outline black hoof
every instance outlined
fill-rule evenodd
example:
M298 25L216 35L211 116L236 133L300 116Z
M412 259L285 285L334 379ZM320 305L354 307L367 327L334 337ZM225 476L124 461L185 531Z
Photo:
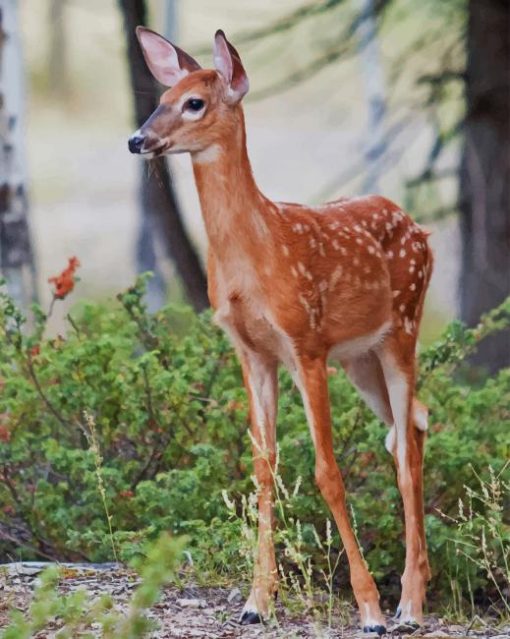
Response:
M375 625L371 626L364 626L363 628L363 632L366 633L376 633L380 636L386 634L386 627L382 625Z
M245 611L242 615L240 621L241 625L246 625L257 624L261 623L261 619L258 613L257 612L249 611Z

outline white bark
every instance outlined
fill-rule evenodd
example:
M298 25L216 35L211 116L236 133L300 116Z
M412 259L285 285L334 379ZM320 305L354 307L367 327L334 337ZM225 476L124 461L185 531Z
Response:
M9 292L20 306L26 308L35 297L35 282L33 260L28 225L28 204L25 185L27 180L26 161L24 145L24 110L25 98L22 51L18 19L17 0L0 0L0 265L2 276L6 279Z

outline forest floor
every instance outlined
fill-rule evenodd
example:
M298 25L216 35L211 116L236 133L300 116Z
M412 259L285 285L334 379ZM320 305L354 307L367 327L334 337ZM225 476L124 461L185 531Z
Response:
M191 585L179 588L171 586L165 588L159 601L147 614L160 625L150 636L154 639L235 639L239 638L290 639L296 638L317 639L350 639L356 637L371 637L360 632L354 614L351 620L352 625L341 625L333 623L334 628L330 630L302 612L291 612L281 604L277 604L276 621L263 625L242 626L237 622L244 601L238 588L202 587ZM130 598L139 580L133 572L117 569L71 568L65 567L58 587L60 595L64 596L80 588L86 590L91 601L103 594L110 594L118 611L124 612L128 610ZM436 638L477 639L481 638L506 639L510 638L510 625L497 627L488 621L477 618L463 624L453 623L429 616L423 627L417 629L389 624L387 637L396 638L431 639ZM27 611L42 568L34 564L6 564L0 568L0 630L8 624L9 610ZM36 635L36 639L52 639L62 626L57 619ZM82 630L95 631L100 638L99 629L93 627Z

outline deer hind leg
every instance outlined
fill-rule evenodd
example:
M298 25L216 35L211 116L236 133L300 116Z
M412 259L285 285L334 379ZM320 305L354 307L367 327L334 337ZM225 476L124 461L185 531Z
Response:
M352 384L353 384L367 405L382 422L391 427L393 426L393 417L384 375L378 357L372 350L361 356L354 358L346 359L341 361L343 367Z
M356 358L344 359L340 362L348 377L366 404L381 421L390 427L384 444L389 453L393 453L396 435L393 416L387 387L382 367L376 352L370 351L365 354ZM414 396L412 407L412 420L415 428L421 431L426 431L428 427L428 409Z
M277 400L277 366L275 362L269 361L256 353L251 352L242 354L241 358L244 381L249 397L252 445L254 470L258 486L258 537L252 586L250 594L239 619L242 624L258 623L268 615L271 603L277 590L277 573L273 537L273 523L274 475L276 456L276 444L275 435Z
M344 483L334 456L325 358L316 358L300 357L295 378L302 395L316 454L315 471L316 482L323 497L330 509L336 522L349 562L351 583L360 613L364 632L385 633L385 622L379 606L379 593L362 557L350 522L346 504Z
M402 577L402 590L400 603L397 610L397 617L404 623L423 623L422 611L427 582L430 577L424 527L423 496L423 452L426 424L426 409L414 397L415 372L414 340L404 335L391 335L378 350L394 421L394 425L386 444L393 454L397 468L397 478L404 505L406 552L405 568Z

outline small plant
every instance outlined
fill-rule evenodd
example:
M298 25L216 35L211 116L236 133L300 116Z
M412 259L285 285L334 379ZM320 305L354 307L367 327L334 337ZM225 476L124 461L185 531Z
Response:
M463 600L459 592L459 581L468 583L471 607L469 614L476 614L475 601L478 588L482 587L492 591L491 613L505 620L510 619L510 527L504 516L506 503L510 494L510 462L506 462L498 472L489 467L487 476L482 477L472 468L477 483L476 487L465 486L465 496L458 501L458 513L452 516L441 513L444 517L455 525L455 534L451 540L457 559L456 566L456 574L452 576L452 594L457 616L464 616ZM483 571L484 579L480 579L479 570Z
M94 418L89 413L85 412L84 415L87 426L86 435L89 441L90 449L94 457L97 485L101 498L106 517L111 544L113 557L116 563L118 561L116 546L112 526L112 516L109 509L108 504L106 491L103 479L102 468L102 459L96 429Z

